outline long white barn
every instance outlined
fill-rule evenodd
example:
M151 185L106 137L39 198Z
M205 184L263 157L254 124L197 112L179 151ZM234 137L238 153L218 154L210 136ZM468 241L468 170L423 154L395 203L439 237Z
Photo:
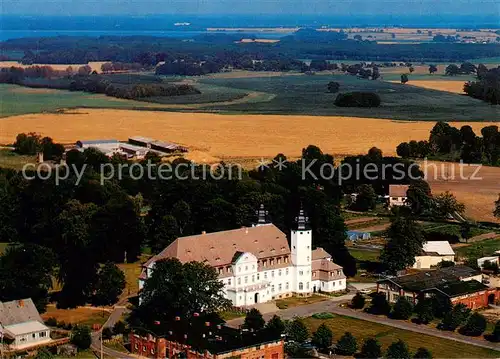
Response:
M341 267L331 261L331 256L320 247L312 251L312 232L302 209L297 218L297 226L291 233L291 244L289 245L286 235L274 225L266 222L263 206L258 212L259 220L255 226L251 227L178 238L160 253L145 263L139 281L139 289L143 288L144 282L151 274L156 261L167 258L177 258L183 263L194 261L204 262L214 267L219 272L219 278L225 285L225 295L236 306L248 306L294 295L307 296L314 292L322 291L327 292L341 291L346 289L346 278Z

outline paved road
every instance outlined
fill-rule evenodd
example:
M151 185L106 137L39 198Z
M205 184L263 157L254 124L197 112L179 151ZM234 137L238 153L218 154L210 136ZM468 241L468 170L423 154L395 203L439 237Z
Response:
M315 313L328 312L386 325L392 327L441 338L455 341L476 346L500 351L500 344L492 343L454 333L431 328L426 326L400 321L390 319L386 317L380 317L338 306L339 303L352 299L353 295L347 295L325 301L312 304L295 307L278 311L274 313L267 313L262 316L268 321L274 314L278 314L283 319L292 319L295 317L308 317ZM244 318L238 318L233 320L228 321L227 324L232 327L237 327L243 323Z
M117 321L121 318L122 314L128 312L128 309L124 306L115 306L109 317L100 330L92 334L92 342L91 349L99 355L101 351L101 335L102 329L107 327L112 328ZM102 350L103 354L113 358L137 359L139 356L135 356L114 350L103 345Z

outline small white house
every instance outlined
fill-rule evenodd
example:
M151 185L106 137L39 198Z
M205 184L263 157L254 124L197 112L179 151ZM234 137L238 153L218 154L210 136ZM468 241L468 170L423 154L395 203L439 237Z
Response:
M479 268L483 269L484 266L486 262L495 263L498 265L500 265L499 260L499 256L491 256L487 257L477 258L477 264Z
M44 323L31 299L21 299L16 301L4 302L0 302L0 327L8 350L25 349L47 343L51 342L50 333L50 329Z
M415 257L415 262L412 268L419 269L429 269L432 267L437 266L440 262L445 261L455 262L455 253L452 248L448 241L431 241L424 243L421 255Z
M410 185L398 185L391 184L389 187L388 203L388 207L391 208L395 206L402 206L406 205L407 197L407 193L409 186Z

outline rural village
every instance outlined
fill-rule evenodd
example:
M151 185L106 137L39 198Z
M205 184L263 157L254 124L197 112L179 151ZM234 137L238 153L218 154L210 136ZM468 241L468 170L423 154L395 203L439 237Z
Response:
M317 19L257 20L235 16L230 26L215 16L148 15L143 17L82 16L72 25L61 17L1 15L6 25L0 43L0 358L186 358L190 359L379 358L499 358L500 346L500 27L497 21L450 26L435 20L386 20L380 23L324 16Z

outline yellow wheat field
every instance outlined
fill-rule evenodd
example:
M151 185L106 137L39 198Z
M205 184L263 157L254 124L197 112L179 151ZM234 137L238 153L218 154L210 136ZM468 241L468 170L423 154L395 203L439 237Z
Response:
M6 68L14 66L15 67L20 67L24 68L34 66L51 66L54 70L65 71L69 66L74 70L72 71L77 71L79 67L87 65L91 67L92 71L96 71L97 73L101 73L101 67L105 62L99 61L101 62L90 62L87 64L40 64L24 65L19 62L15 61L0 61L0 68Z
M408 86L408 85L415 86L430 89L449 92L460 94L464 94L463 87L464 89L464 81L450 81L440 80L436 81L418 80L411 80L405 85ZM395 83L400 83L400 81L389 81Z
M310 144L315 144L325 151L334 154L354 154L365 153L371 146L377 146L387 154L394 154L396 146L403 141L427 139L434 122L417 122L336 116L241 115L229 115L202 113L189 113L96 109L78 109L64 114L32 114L16 116L0 119L0 143L7 144L13 142L17 134L23 132L36 132L52 137L55 141L63 143L73 143L78 140L113 138L125 140L131 136L141 135L169 141L173 141L204 152L213 157L269 157L281 153L291 156L299 156L302 148ZM490 123L474 122L470 124L476 132ZM452 125L461 126L466 123L452 123Z

